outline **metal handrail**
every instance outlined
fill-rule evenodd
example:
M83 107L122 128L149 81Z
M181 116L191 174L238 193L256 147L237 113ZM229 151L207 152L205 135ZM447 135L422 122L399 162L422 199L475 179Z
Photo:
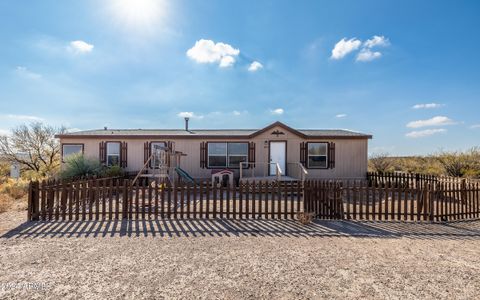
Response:
M307 170L302 163L298 162L293 162L295 163L287 163L290 165L295 165L298 169L300 174L300 179L303 183L305 181L307 174L308 176L308 172Z
M282 171L281 167L280 167L279 163L275 163L276 165L276 174L277 180L280 180L281 179Z

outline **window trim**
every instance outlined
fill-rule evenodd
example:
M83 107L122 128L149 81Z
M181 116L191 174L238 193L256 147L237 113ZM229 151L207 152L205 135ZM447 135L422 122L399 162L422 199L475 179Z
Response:
M230 169L240 169L240 165L237 167L230 167L229 165L229 161L228 144L232 143L235 144L246 144L247 146L247 151L246 155L244 155L234 154L230 156L246 157L246 162L249 162L250 156L249 145L250 145L248 141L209 141L211 142L206 142L206 169L217 169L221 168ZM209 156L209 144L225 144L227 145L226 150L226 166L210 166ZM213 156L221 156L219 155L210 155Z
M83 156L84 155L84 151L85 147L84 143L61 143L61 160L63 164L65 162L64 157L64 145L71 146L81 146L82 150L81 152Z
M329 153L330 143L325 141L316 141L314 142L308 142L307 141L305 150L306 152L306 168L309 169L329 169ZM310 155L309 152L309 144L326 144L326 155ZM310 166L310 162L309 157L311 156L316 156L320 157L321 156L325 156L326 160L326 166L324 167L320 167Z
M155 143L163 143L165 147L168 147L168 142L166 141L160 141L154 140L156 141L149 141L149 147L148 152L149 156L148 156L149 158L152 154L152 145ZM152 166L152 161L150 161L149 164L149 168L152 169L160 169L158 168L154 168L154 166Z
M115 166L113 165L110 166L108 163L108 144L111 143L115 143L119 145L119 153L118 158L119 156L118 166L121 167L122 157L122 141L105 141L105 165L108 167Z

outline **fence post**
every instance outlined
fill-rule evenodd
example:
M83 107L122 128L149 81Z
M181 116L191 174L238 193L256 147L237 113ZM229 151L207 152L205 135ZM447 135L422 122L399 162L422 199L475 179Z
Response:
M127 179L126 178L123 182L123 192L122 211L122 219L128 219L128 210L129 204L128 206L129 200L129 192L128 194L129 180Z
M430 190L429 197L428 201L430 209L430 222L433 222L435 219L435 203L437 203L437 207L436 212L438 215L438 203L437 194L438 186L435 184L430 184L431 188Z
M337 206L337 210L339 219L345 219L344 209L343 196L343 187L341 183L337 182L335 185L335 201Z
M38 182L34 181L29 182L28 197L28 221L35 221L39 220L38 211L39 213L39 207L38 186Z

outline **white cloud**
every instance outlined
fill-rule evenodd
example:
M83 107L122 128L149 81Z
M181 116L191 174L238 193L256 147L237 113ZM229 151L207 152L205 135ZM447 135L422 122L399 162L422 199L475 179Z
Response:
M405 136L409 138L420 138L430 136L435 134L444 133L448 130L444 129L440 128L442 129L429 129L418 131L412 131L406 134Z
M70 42L69 46L69 50L77 54L83 54L88 53L92 51L94 47L94 45L93 45L81 40L78 40Z
M176 115L179 117L184 118L186 117L194 119L202 119L205 117L202 115L196 115L195 113L191 112L181 112Z
M235 62L235 58L227 55L227 56L222 57L220 61L219 67L232 67Z
M380 58L382 55L380 52L376 51L372 51L369 49L365 48L361 50L356 57L356 61L367 62Z
M10 135L10 131L4 129L0 129L0 136L5 136Z
M284 113L284 109L280 108L275 109L271 110L270 109L270 113L274 115L282 115Z
M332 51L332 53L331 58L337 60L342 58L351 52L356 50L362 45L361 41L355 38L354 38L347 40L344 38L337 42Z
M456 123L451 119L447 117L443 116L436 116L432 118L424 120L420 120L409 122L406 126L410 128L419 128L424 127L439 126L452 125Z
M0 116L0 117L14 120L19 121L44 121L44 119L36 116L26 115L8 114L6 115L4 115Z
M339 118L343 118L347 117L347 114L338 114L334 117Z
M263 68L263 66L260 62L256 61L252 62L249 66L248 71L253 72L255 72Z
M191 59L198 63L218 63L220 67L228 67L232 66L236 62L235 57L239 56L240 50L233 48L231 45L220 42L218 44L211 40L199 39L201 40L196 41L195 45L187 51L187 56Z
M476 129L480 128L480 124L473 124L475 125L471 125L470 128L472 129Z
M25 67L21 66L17 66L15 70L17 74L18 74L23 77L30 79L37 80L42 78L42 75L31 71Z
M235 116L239 116L248 114L248 111L246 110L241 111L235 110L231 113Z
M82 131L82 129L76 128L68 128L67 127L66 132L71 133Z
M414 109L430 109L442 107L444 106L443 104L433 103L427 103L423 104L417 104L411 107Z
M390 45L390 43L388 39L387 39L383 36L379 36L375 35L370 39L364 42L363 46L366 48L371 48L379 46L380 47L385 47Z

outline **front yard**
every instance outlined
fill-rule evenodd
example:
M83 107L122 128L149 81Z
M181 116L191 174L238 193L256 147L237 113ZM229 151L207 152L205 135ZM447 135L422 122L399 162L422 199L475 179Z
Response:
M416 298L429 299L474 298L480 293L480 222L452 223L448 225L368 222L324 221L305 226L289 220L158 221L132 222L101 221L32 223L22 225L27 213L13 211L0 214L0 298L83 298L98 299L122 297L133 299L166 298L306 298Z

